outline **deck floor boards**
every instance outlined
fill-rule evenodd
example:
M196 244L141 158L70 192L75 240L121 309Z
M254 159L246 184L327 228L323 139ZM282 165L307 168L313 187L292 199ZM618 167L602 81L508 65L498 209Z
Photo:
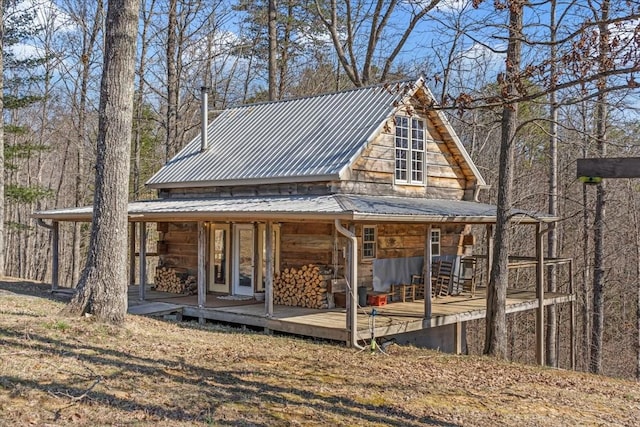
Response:
M162 311L162 307L181 306L186 315L194 315L214 320L268 328L273 330L315 337L344 340L348 339L348 331L346 327L346 312L345 308L325 309L312 309L275 305L272 318L266 318L265 304L254 300L242 301L220 299L213 295L207 295L205 307L201 309L197 307L197 296L173 295L148 289L146 293L146 301L138 301L138 286L133 286L129 288L130 313L142 314L143 309L135 307L140 305L151 306L145 310L153 315L152 304L167 304L156 306L158 311ZM424 319L424 300L409 302L394 302L378 307L359 307L358 318L358 334L364 338L370 336L372 323L372 309L376 308L375 323L377 337L412 331L469 320L484 318L486 313L486 289L480 288L472 299L469 295L447 296L432 299L432 319ZM535 292L515 289L509 289L507 295L507 313L536 309L538 304ZM546 293L544 305L571 301L573 297L566 294Z

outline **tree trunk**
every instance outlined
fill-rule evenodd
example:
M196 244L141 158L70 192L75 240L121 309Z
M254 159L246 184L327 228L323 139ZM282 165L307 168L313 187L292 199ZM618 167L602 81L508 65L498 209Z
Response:
M133 182L133 199L138 201L141 197L141 184L140 180L141 170L142 135L144 127L143 117L144 105L145 80L144 75L147 65L146 57L148 48L147 35L148 30L155 3L154 0L149 4L143 3L142 6L143 11L142 16L142 29L141 38L142 44L140 48L140 60L137 67L138 83L136 92L135 111L134 136L133 141L133 155L134 159L133 164L133 172L132 176Z
M549 96L550 132L550 142L549 198L548 213L552 216L558 216L558 112L554 87L557 83L557 75L556 64L557 50L555 44L557 29L555 19L556 1L552 0L551 4L550 21L550 76L552 89ZM557 324L556 307L553 303L547 307L546 312L547 323L545 348L546 352L546 366L557 367ZM555 223L551 223L548 235L548 258L554 258L558 257L558 236ZM556 265L548 267L547 290L552 293L557 291L557 274Z
M605 221L605 186L603 182L597 185L594 225L594 266L593 289L593 314L590 371L596 373L602 373L602 354L604 323L604 243ZM606 77L599 77L598 82L599 93L597 98L595 115L596 141L600 157L606 157L607 131L607 97L604 90L607 84ZM602 1L599 29L599 70L603 73L607 71L609 59L609 28L607 23L609 8L609 0Z
M167 32L167 46L166 50L167 72L167 101L165 161L169 161L177 152L177 133L178 95L178 81L177 60L176 56L177 50L177 0L169 0L169 8Z
M590 251L590 227L589 214L590 210L588 209L589 201L587 184L582 184L582 191L583 212L582 219L582 239L583 243L582 248L583 267L582 272L582 287L581 291L582 301L581 313L582 323L582 367L586 371L590 363L590 352L591 344L590 333L591 329L590 324L590 309L591 303L589 282L590 284L590 268L591 264ZM583 145L582 152L583 158L587 158L589 139L588 127L586 113L586 108L583 104L582 113L582 123Z
M277 19L276 4L275 0L269 0L268 7L268 30L269 50L268 57L269 55L268 76L268 91L269 101L274 101L276 98L276 80L277 58L277 31L276 27Z
M5 184L4 179L5 172L4 167L5 158L4 157L4 124L3 120L0 120L0 278L5 276L5 229L4 225L5 221L5 213L4 208L5 204L4 189ZM4 117L4 97L3 99L4 85L3 77L4 69L3 56L4 42L4 4L3 0L0 0L0 118Z
M523 21L521 0L510 1L509 38L507 50L505 85L503 94L505 103L502 114L502 127L499 168L497 211L493 261L488 289L486 323L486 333L484 353L505 359L507 352L506 301L506 295L508 284L508 254L511 236L510 219L512 200L512 191L514 156L514 139L517 129L518 103L507 103L517 95L517 81L519 74L521 55L521 44Z
M118 324L124 322L127 306L127 269L128 225L127 210L129 181L134 72L136 49L139 0L110 0L108 4L106 26L104 63L101 83L95 189L91 238L86 266L77 287L77 291L67 308L68 313L78 315L89 313L95 315L98 320Z

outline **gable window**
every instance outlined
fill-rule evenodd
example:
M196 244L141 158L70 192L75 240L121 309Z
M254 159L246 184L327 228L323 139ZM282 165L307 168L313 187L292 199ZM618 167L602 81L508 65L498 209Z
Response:
M377 234L375 226L363 226L362 240L363 244L362 249L362 255L363 259L371 259L376 258L377 244Z
M441 252L441 230L439 229L431 229L431 253L432 257L439 256L440 256Z
M395 133L395 181L400 183L417 184L424 184L425 166L425 121L419 118L397 116L395 119L396 128Z

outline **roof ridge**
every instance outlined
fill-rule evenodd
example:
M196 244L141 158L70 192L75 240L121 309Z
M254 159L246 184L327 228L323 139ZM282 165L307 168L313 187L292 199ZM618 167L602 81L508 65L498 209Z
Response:
M283 103L329 96L331 96L363 90L368 90L376 88L384 88L395 85L408 84L415 84L421 77L417 77L412 79L406 79L384 82L358 87L354 87L337 91L328 92L312 95L304 95L272 101L263 101L233 106L226 108L221 111L250 107L254 107L258 106Z

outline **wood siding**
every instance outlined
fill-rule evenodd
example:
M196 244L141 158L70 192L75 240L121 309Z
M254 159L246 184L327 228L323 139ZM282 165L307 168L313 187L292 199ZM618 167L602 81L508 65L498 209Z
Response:
M382 224L377 226L377 253L376 258L382 259L424 256L427 225L420 224ZM464 236L470 232L470 226L453 224L455 225L442 224L433 226L441 231L440 241L441 255L468 255L472 248L464 246ZM359 284L371 288L373 279L373 260L365 260L360 258L358 271L359 277ZM356 229L359 245L360 257L362 253L362 225L357 225Z
M333 243L334 229L333 224L325 223L285 223L281 225L280 234L281 243L280 248L280 256L281 268L293 267L297 268L307 264L326 265L333 266Z
M160 198L189 198L212 197L240 197L263 196L304 195L320 195L329 194L332 187L331 182L317 182L313 183L291 183L237 186L190 187L180 188L176 188L160 190L159 195Z
M157 224L158 234L158 248L159 262L158 267L174 268L178 273L186 273L196 276L198 269L198 231L196 222L176 223L171 223L163 222Z
M451 150L453 142L449 136L444 136L443 128L429 118L425 117L427 125L426 152L426 185L417 185L395 184L394 180L395 168L395 136L393 127L387 132L382 133L372 141L344 175L343 180L335 184L334 191L348 193L378 195L388 195L435 198L459 200L472 200L475 181L469 180L470 172L467 168L463 169L461 156Z

